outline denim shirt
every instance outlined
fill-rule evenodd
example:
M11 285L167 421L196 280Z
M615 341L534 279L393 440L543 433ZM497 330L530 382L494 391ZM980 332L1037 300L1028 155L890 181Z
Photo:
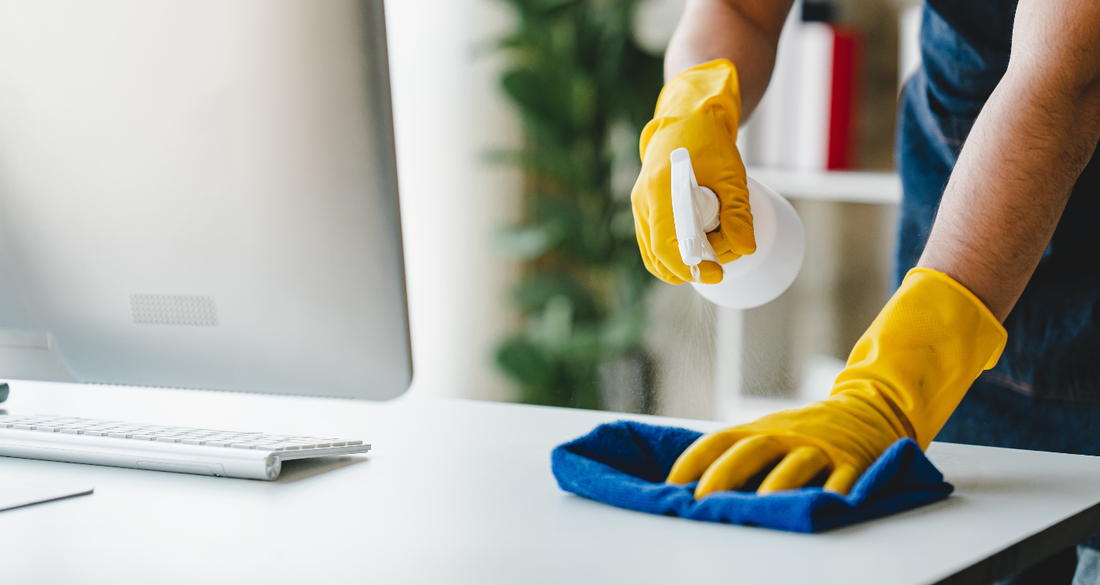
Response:
M980 110L1007 70L1015 0L930 0L924 11L921 33L922 66L906 84L901 98L896 149L897 165L903 184L896 272L897 283L915 265L927 241L942 193L961 149ZM1008 344L998 366L982 375L983 381L1042 398L1100 401L1100 162L1095 156L1080 176L1053 237L1033 277L1005 323L1009 335Z

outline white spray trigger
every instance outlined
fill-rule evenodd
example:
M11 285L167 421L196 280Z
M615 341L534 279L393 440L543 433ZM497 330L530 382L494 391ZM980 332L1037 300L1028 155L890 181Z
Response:
M674 224L680 253L683 262L691 268L693 279L699 281L699 263L704 260L719 262L706 237L707 229L714 230L718 225L718 217L719 203L716 195L708 188L699 186L693 171L689 151L685 148L679 148L670 153L671 171L671 194Z

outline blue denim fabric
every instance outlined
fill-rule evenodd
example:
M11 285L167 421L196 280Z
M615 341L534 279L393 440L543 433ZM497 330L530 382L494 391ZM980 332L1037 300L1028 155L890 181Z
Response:
M942 441L1037 450L1100 455L1100 160L1095 156L1080 176L1045 255L1005 324L1009 342L996 368L983 374L974 384L936 439ZM922 68L908 81L901 96L895 154L904 194L901 207L895 284L915 265L926 243L945 187L959 153L980 110L1007 69L1015 0L970 1L930 0L921 25ZM1100 582L1099 534L1085 542L1076 561L1075 585ZM1026 572L1004 581L1008 583L1028 583Z
M1083 546L1077 546L1078 559L1072 585L1095 585L1100 582L1100 553L1096 549Z
M956 119L963 125L957 129L948 129L952 140L957 140L960 145L974 119L1007 69L1016 0L928 0L928 6L923 15L921 30L922 61L928 80L928 89L933 107L949 120Z
M1041 263L1005 324L1009 336L1008 345L997 367L983 375L982 380L1037 397L1100 402L1100 160L1093 159L1079 178L1064 213ZM896 148L897 166L903 182L904 197L901 209L896 274L897 283L916 263L926 243L945 186L958 154L983 104L1006 70L1008 46L961 35L934 9L926 8L922 26L923 67L907 83L901 98ZM953 10L961 13L961 6L999 6L995 3L955 2ZM991 23L1004 21L989 17Z

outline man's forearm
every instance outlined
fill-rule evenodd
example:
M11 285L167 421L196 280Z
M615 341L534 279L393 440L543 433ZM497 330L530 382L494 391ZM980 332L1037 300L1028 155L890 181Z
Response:
M942 271L968 288L1003 322L1028 282L1052 236L1076 180L1093 153L1100 135L1100 59L1094 56L1096 32L1081 27L1100 28L1100 11L1088 8L1075 15L1065 6L1042 6L1024 0L1017 15L1016 37L1009 69L977 119L945 191L930 238L918 265ZM1089 1L1068 3L1079 8ZM1021 19L1029 27L1021 31ZM1057 46L1070 38L1069 46Z
M742 119L747 118L762 98L773 71L780 32L792 0L688 0L666 53L665 62L665 80L690 67L715 59L727 59L733 62L738 72L742 102Z

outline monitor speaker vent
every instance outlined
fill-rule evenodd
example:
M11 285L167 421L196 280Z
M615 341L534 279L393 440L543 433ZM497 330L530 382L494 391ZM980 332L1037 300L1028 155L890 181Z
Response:
M210 296L154 294L131 294L130 298L134 324L200 326L218 326L215 299Z

